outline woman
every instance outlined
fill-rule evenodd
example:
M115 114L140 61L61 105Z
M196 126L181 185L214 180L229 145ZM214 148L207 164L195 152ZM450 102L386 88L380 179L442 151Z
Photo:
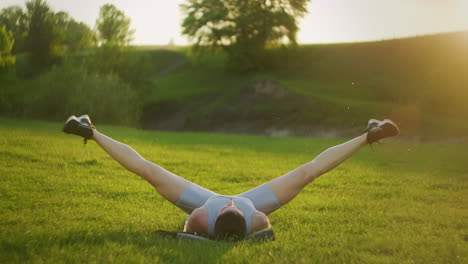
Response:
M217 240L227 239L232 240L240 240L251 234L269 227L269 221L267 216L296 197L305 186L321 175L336 167L358 150L367 144L371 144L385 138L398 135L400 130L395 123L388 119L382 121L371 119L364 134L342 144L330 148L324 151L313 160L279 177L239 195L229 196L220 195L197 185L181 177L176 175L145 159L129 146L114 140L96 130L87 115L78 117L72 116L67 120L63 129L64 132L81 136L85 138L85 144L88 139L93 140L114 159L128 170L140 176L153 185L159 194L189 214L185 232L191 233Z

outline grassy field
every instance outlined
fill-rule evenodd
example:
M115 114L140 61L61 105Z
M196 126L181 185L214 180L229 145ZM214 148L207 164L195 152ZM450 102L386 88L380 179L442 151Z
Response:
M374 147L375 151L365 148L336 169L307 186L295 200L269 217L278 240L262 243L197 243L183 242L158 236L154 230L178 231L185 217L183 212L160 197L149 184L122 168L92 142L84 146L79 138L61 133L61 124L7 119L0 120L0 263L100 263L104 262L121 263L318 263L468 263L468 153L466 145L417 143L392 141ZM309 160L326 148L344 141L344 139L270 138L257 136L151 132L121 127L99 126L101 131L116 139L132 146L145 157L182 176L214 191L227 194L242 192L290 170Z

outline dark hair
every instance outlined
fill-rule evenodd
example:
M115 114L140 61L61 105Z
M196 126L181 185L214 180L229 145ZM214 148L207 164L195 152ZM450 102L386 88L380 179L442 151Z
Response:
M240 240L244 238L246 233L246 222L244 217L239 211L235 210L228 210L230 211L223 212L219 215L215 223L215 228L214 232L216 240L221 240L236 241Z

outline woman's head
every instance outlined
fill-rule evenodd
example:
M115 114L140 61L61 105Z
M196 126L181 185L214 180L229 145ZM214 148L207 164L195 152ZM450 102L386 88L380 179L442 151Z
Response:
M215 240L229 240L233 241L240 240L244 238L246 233L246 222L244 216L240 210L235 206L234 202L231 201L227 206L221 209L217 219L215 223Z

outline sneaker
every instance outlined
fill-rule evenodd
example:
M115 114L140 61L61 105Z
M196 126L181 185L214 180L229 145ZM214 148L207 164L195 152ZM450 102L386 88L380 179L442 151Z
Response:
M380 140L386 138L399 135L399 129L397 125L391 120L389 119L385 119L382 121L377 120L373 119L370 119L368 123L368 128L367 126L366 132L368 132L367 136L367 140L369 144L371 144Z
M92 138L93 136L93 129L95 128L91 122L91 121L88 115L84 115L79 117L72 115L67 120L63 128L63 132L80 136L84 138L85 145L86 144L87 140Z

